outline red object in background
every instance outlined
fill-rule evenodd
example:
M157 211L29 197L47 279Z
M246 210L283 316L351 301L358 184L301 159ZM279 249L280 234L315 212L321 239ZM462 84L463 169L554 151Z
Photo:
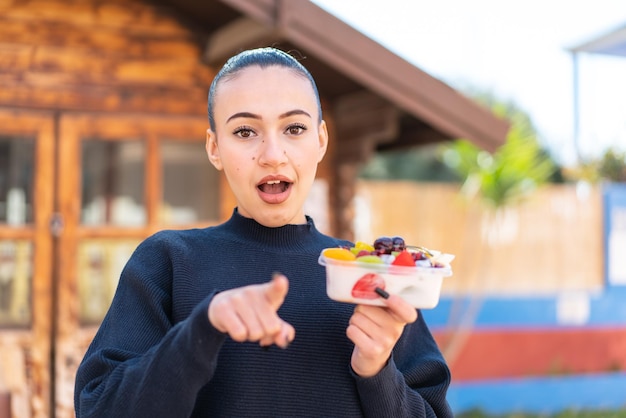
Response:
M560 329L556 328L512 330L477 329L469 337L454 363L449 364L454 381L465 381L495 378L523 377L612 372L626 370L626 327L610 328L590 328ZM437 342L445 351L446 336L445 332L434 332Z

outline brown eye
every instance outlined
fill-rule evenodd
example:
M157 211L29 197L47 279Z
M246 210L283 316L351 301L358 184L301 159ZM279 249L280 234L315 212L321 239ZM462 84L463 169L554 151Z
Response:
M244 127L242 127L237 129L232 133L241 138L246 139L251 138L254 134L254 133L251 129Z
M291 125L286 129L286 133L293 136L297 136L303 134L306 129L307 128L303 125L299 124L293 124L295 125Z

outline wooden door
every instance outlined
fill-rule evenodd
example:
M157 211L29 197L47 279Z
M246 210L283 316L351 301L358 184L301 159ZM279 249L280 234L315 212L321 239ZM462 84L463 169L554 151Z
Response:
M135 115L62 115L58 129L62 138L59 151L59 212L63 222L63 231L60 235L58 261L59 270L57 327L54 341L56 353L54 367L57 418L73 416L73 395L75 371L113 296L121 270L138 243L151 234L163 228L185 228L215 224L224 218L223 206L230 199L223 192L223 178L208 162L204 146L207 124L205 118L164 117L158 118Z
M218 223L230 214L232 198L222 176L210 166L204 148L207 123L204 118L133 115L104 115L13 111L0 109L0 418L8 414L15 418L72 417L75 371L111 300L122 268L139 242L160 229L205 226Z
M51 392L50 366L51 362L51 337L53 333L53 237L50 231L50 221L54 218L53 213L55 121L51 114L46 113L4 110L0 108L0 392L5 400L0 416L12 413L13 417L48 417Z

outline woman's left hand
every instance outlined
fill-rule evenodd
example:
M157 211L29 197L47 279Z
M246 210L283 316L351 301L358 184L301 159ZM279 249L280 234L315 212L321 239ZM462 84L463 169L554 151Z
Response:
M349 323L346 333L348 337L355 345L351 360L351 366L355 373L362 377L370 377L376 375L386 364L394 347L401 335L406 324L414 322L417 318L417 310L398 295L391 295L386 301L386 307L382 307L367 305L357 305Z

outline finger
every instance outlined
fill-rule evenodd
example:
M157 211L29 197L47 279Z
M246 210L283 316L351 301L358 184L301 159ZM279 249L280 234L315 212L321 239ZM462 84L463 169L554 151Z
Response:
M401 297L397 295L390 295L389 299L386 299L385 303L390 312L395 316L397 320L406 324L415 322L417 318L418 313L416 309L405 300Z
M295 329L289 323L282 321L280 331L272 336L266 335L259 341L259 345L263 347L267 347L273 344L284 349L288 347L295 337Z
M402 333L403 325L401 325L393 319L388 311L377 307L375 311L367 310L356 310L349 322L350 326L354 326L365 336L370 340L383 347L393 347Z
M351 340L356 347L365 346L371 340L369 336L365 334L361 328L356 325L350 324L346 329L346 333L347 337Z
M277 334L275 340L274 338L274 343L278 346L284 349L288 347L295 337L295 329L288 322L282 321L281 331Z
M225 333L230 334L229 330L237 330L238 327L243 328L235 332L239 334L245 331L237 316L231 308L230 303L227 297L227 292L215 296L209 305L208 314L209 321L218 331Z
M265 336L259 340L259 345L262 347L267 347L271 346L274 342L273 337L267 335Z
M355 325L349 325L346 330L346 335L353 343L363 357L371 359L381 356L386 356L389 349L384 345L379 343L377 340L373 339L361 328Z
M264 285L265 296L268 302L269 302L273 309L277 310L283 303L288 291L289 285L288 279L284 275L280 273L274 273L270 282Z
M259 312L257 312L258 304L254 302L255 298L254 291L251 289L245 292L250 293L244 297L234 297L232 301L235 308L235 311L243 325L245 326L247 335L247 341L258 341L266 335L265 328L259 316Z
M273 307L264 299L259 305L258 310L256 311L258 323L262 330L263 334L264 335L260 337L264 339L269 339L271 343L281 331L282 323L283 322L277 314Z
M264 331L264 338L269 338L273 341L281 331L282 321L276 312L283 302L288 289L288 281L284 275L275 272L271 281L264 285L263 294L264 300L260 301L257 311L258 320Z
M216 322L220 324L221 331L227 334L235 341L242 342L247 340L248 336L248 332L247 328L235 311L228 309L221 309L217 308L214 317Z
M403 324L389 308L383 306L363 305L357 305L354 312L352 319L357 319L363 317L361 320L367 319L370 323L361 322L363 327L367 329L382 329L391 327L395 327L398 323Z
M217 329L230 335L232 339L239 342L244 341L259 341L265 334L264 325L260 322L257 310L260 308L266 311L265 315L277 315L268 306L267 302L259 290L252 287L248 287L226 292L217 295L209 307L209 319Z
M354 312L349 321L349 324L357 327L365 333L368 337L373 338L378 334L381 327L384 322L384 316L390 316L380 308L368 309L370 306L357 305Z
M251 287L246 289L244 293L245 297L241 299L236 298L237 307L237 311L240 317L248 329L248 340L253 341L267 340L271 342L275 340L283 340L286 338L279 335L283 329L283 325L284 321L279 317L276 311L277 307L272 305L268 300L265 291L259 291L258 287Z
M245 330L246 335L245 340L250 341L258 341L266 335L265 327L259 317L264 315L275 316L276 313L267 308L267 303L260 294L258 290L251 287L241 289L233 294L230 299L231 309L232 314L236 315Z

